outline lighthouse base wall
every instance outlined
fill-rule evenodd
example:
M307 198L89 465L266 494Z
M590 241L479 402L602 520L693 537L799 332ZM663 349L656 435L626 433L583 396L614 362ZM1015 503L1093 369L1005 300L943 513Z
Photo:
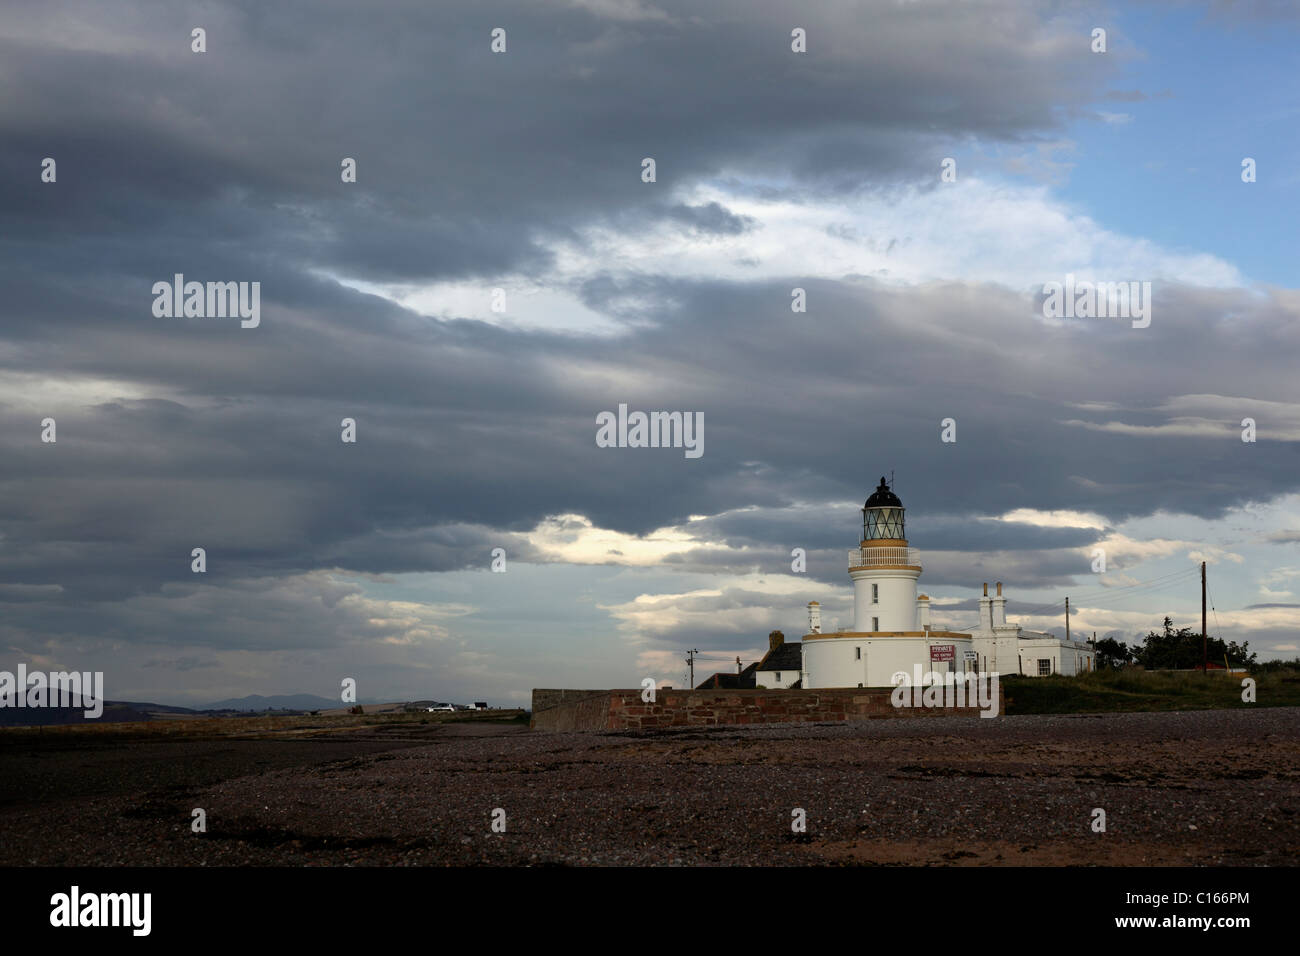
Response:
M966 661L965 652L973 648L970 633L930 631L928 636L924 633L901 633L892 635L873 633L843 632L830 635L805 635L802 646L803 688L848 688L893 686L895 673L905 673L910 681L918 665L923 672L960 673L977 670L975 662ZM933 660L934 656L951 657L951 660Z

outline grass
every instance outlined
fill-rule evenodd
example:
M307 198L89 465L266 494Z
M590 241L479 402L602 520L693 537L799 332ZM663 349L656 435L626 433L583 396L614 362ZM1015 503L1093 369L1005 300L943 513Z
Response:
M1231 677L1211 672L1208 676L1192 672L1149 672L1135 667L1117 670L1098 671L1072 677L1058 675L1047 677L1002 677L1001 682L1008 714L1102 713L1226 709L1275 706L1300 706L1300 672L1289 670L1249 674L1256 682L1256 703L1242 702L1242 676Z

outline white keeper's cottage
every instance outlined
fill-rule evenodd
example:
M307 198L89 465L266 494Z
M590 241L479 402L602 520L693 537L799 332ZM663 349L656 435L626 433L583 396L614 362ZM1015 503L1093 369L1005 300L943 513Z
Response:
M917 665L923 671L974 671L1035 676L1054 674L1072 675L1095 668L1095 653L1087 642L1061 639L1047 633L1026 630L1006 620L1006 600L999 582L992 598L985 583L977 626L965 632L932 630L928 596L916 592L922 569L919 552L907 545L903 504L882 478L879 486L864 504L862 536L859 547L849 552L848 571L854 584L855 608L853 631L822 632L819 603L809 602L809 632L803 636L799 674L790 674L789 661L783 661L777 686L790 686L796 676L802 688L861 687L887 687L897 672L913 675Z

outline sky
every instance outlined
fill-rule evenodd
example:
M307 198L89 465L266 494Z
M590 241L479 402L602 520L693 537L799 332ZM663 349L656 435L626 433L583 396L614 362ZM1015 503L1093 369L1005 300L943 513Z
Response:
M1267 0L1126 3L561 0L66 3L17 0L0 13L0 670L103 670L107 697L191 706L248 694L336 694L347 677L367 700L435 699L526 706L532 687L637 687L646 676L683 687L688 649L699 649L696 678L760 658L773 628L797 639L816 599L828 628L853 622L846 553L860 537L862 501L892 473L938 626L972 626L982 583L1003 581L1011 620L1063 635L1069 595L1072 633L1136 641L1164 619L1200 628L1199 562L1208 564L1211 634L1248 644L1264 659L1300 656L1300 295L1296 281L1300 138L1294 65L1300 6ZM600 447L596 418L620 407L703 416L703 449ZM1046 314L1045 285L1067 280L1150 283L1150 322ZM157 315L154 285L185 281L260 283L259 318Z

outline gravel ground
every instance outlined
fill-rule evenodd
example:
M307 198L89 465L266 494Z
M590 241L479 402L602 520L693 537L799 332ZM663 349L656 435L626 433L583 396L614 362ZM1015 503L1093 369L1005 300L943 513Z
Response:
M949 717L645 732L542 734L514 727L444 726L393 734L375 731L290 740L80 743L0 742L0 865L212 865L1019 865L1296 865L1300 851L1300 707L1250 710L1078 716L1012 716L991 720ZM190 832L191 809L206 809L207 833ZM806 810L807 833L791 830L792 809ZM505 809L506 833L491 832L493 808ZM1094 807L1106 812L1106 833L1091 831Z

